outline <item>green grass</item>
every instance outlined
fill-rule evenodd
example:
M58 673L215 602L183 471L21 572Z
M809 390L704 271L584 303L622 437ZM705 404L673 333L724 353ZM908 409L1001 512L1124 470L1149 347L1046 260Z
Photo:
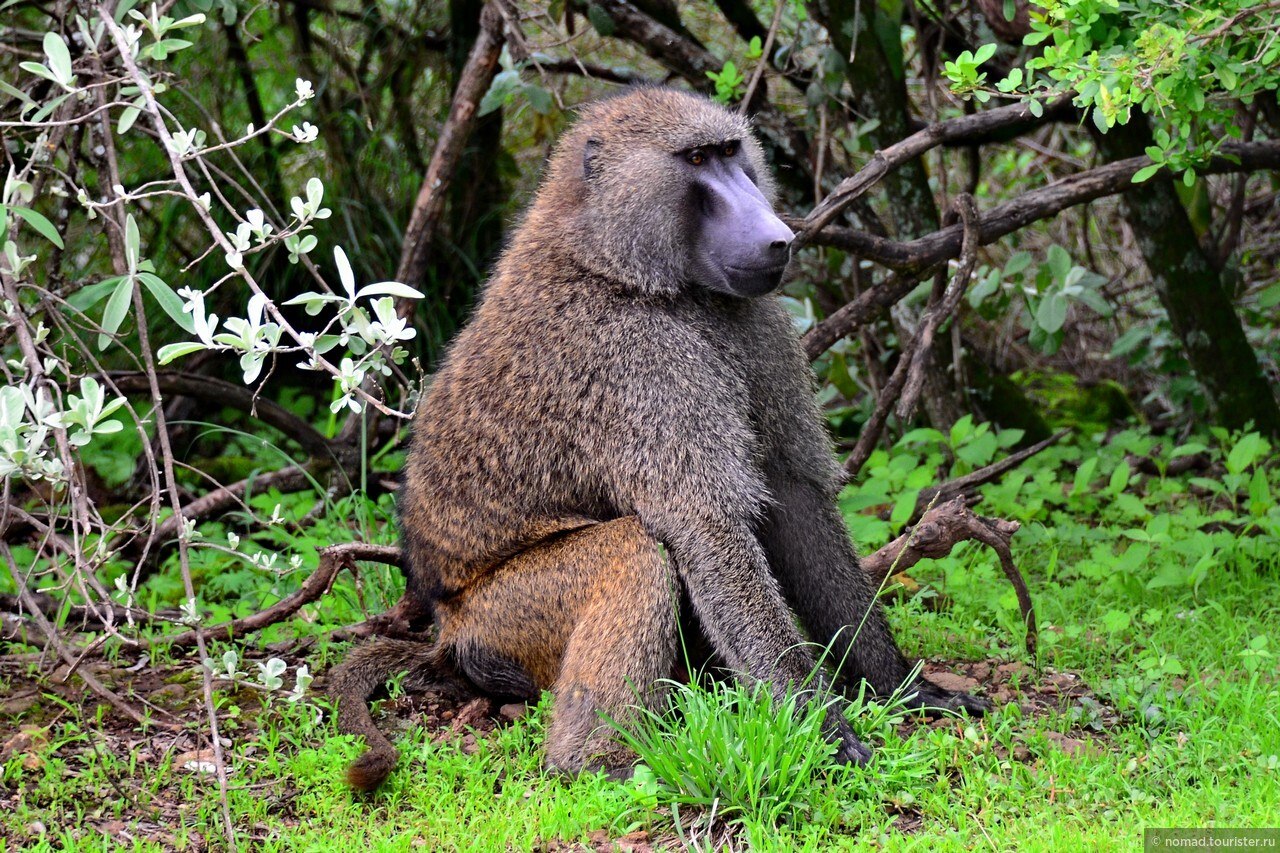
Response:
M360 744L337 733L317 702L288 703L280 696L224 685L217 694L231 765L231 808L242 844L265 850L527 850L548 841L583 842L602 830L612 839L640 829L673 848L731 834L738 849L801 850L1136 849L1145 826L1274 826L1280 818L1280 546L1279 471L1259 468L1270 448L1239 449L1242 440L1219 435L1202 441L1224 468L1176 477L1136 474L1125 454L1173 459L1173 447L1132 431L1101 447L1086 442L1051 449L986 490L981 512L1021 520L1013 555L1030 583L1041 623L1041 659L1026 662L1016 602L991 552L971 544L911 572L923 591L889 607L890 620L908 653L933 659L1027 663L1017 681L1041 699L1058 673L1074 673L1086 687L1058 709L1025 713L1016 694L983 720L952 719L929 727L889 706L868 702L848 711L856 732L877 750L867 769L827 769L814 718L777 710L749 689L726 686L675 690L682 717L652 721L638 732L649 764L631 783L549 777L539 769L545 705L475 744L474 753L411 726L400 741L404 759L381 793L370 801L353 798L339 779ZM4 741L23 724L43 727L43 740L6 758L0 802L0 849L153 850L220 842L218 794L212 777L174 767L161 734L144 735L108 722L80 701L46 699L15 716L0 716ZM861 548L876 547L899 529L901 512L885 520L864 510L880 488L891 498L980 464L999 449L974 431L956 436L917 435L871 460L868 484L846 493L844 507ZM321 672L343 649L321 639L308 656L312 671ZM343 608L329 602L299 633L315 637ZM0 671L0 695L23 678L11 668ZM198 726L199 709L190 703L185 717ZM189 675L191 662L164 657ZM241 656L262 657L251 640Z

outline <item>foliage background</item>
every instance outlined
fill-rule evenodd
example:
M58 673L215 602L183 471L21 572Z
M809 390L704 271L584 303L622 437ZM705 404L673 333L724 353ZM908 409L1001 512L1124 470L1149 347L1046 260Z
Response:
M406 414L468 312L574 106L638 82L690 87L753 115L782 185L781 206L805 239L784 292L819 378L818 393L852 478L841 507L864 553L907 530L922 489L979 471L1067 427L1072 435L983 486L981 511L1023 524L1014 543L1045 627L1033 673L1014 687L1034 692L1068 671L1090 688L1050 713L1024 713L1016 700L988 723L888 736L904 723L891 706L850 711L883 747L882 787L840 776L761 793L749 783L701 795L662 773L626 789L586 779L563 791L537 773L538 713L480 745L476 762L415 731L406 747L452 783L457 813L489 814L479 791L500 771L534 793L479 821L497 846L637 831L676 843L793 844L950 844L977 833L1001 843L1047 826L1060 843L1104 843L1163 820L1248 822L1277 809L1275 670L1280 339L1280 7L1275 3L1087 0L592 2L228 0L100 4L8 0L0 5L0 136L3 140L0 510L0 687L20 701L1 709L7 836L18 844L107 845L134 833L159 846L316 843L360 818L329 779L355 747L327 729L309 681L400 598L399 571L374 560L349 573L317 552L336 543L394 544L394 475L403 457ZM912 654L1000 665L1021 659L1025 628L991 554L969 542L899 578L893 617ZM697 738L747 738L754 696L693 694L686 705L743 722ZM288 808L263 813L236 789L288 777ZM157 701L135 673L175 679L182 702ZM954 218L973 198L977 249L966 254ZM88 813L85 798L118 785L128 806ZM413 816L447 794L398 784ZM139 730L174 738L165 754L139 758ZM379 812L374 834L394 846L400 819ZM466 841L428 820L421 837L446 845ZM1066 757L1047 732L1089 744ZM908 373L923 386L917 404L901 400ZM944 311L937 269L959 301ZM809 743L801 725L776 742Z

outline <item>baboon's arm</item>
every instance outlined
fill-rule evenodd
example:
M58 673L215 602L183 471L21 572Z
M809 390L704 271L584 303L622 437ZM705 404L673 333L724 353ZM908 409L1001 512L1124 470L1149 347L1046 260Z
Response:
M761 540L775 574L813 639L830 647L830 656L823 662L836 672L838 683L847 690L856 690L861 678L879 695L887 695L905 686L908 706L960 710L981 715L990 705L983 699L943 688L921 677L906 685L912 667L897 647L869 580L857 562L842 518L830 493L805 478L769 478L774 499L761 530Z
M749 525L742 520L706 517L697 519L683 519L673 526L659 522L658 538L665 543L705 633L718 654L733 668L755 679L769 682L779 694L788 686L808 685L819 689L825 686L821 674L815 672L815 660L795 624L764 553Z
M796 478L771 478L773 501L761 530L761 540L774 572L813 640L831 649L826 663L846 685L855 686L863 677L877 693L886 695L901 685L911 668L894 641L869 580L859 566L845 526L833 500L815 484Z

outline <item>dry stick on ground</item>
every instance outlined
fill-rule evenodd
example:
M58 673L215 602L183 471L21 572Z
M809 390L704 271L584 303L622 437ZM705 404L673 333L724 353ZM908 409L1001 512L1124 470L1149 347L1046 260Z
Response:
M361 543L344 543L320 549L319 564L298 590L270 606L249 616L201 629L203 635L225 641L237 638L280 622L291 617L302 607L317 600L328 592L341 569L357 571L355 564L357 560L374 561L398 566L402 565L399 549L395 547ZM197 641L197 632L192 630L175 635L156 638L151 644L168 647L189 646Z
M902 573L923 559L945 557L960 542L974 540L991 547L998 555L1002 569L1016 592L1023 621L1027 630L1026 645L1029 655L1035 656L1038 632L1034 608L1024 579L1013 562L1010 549L1011 538L1020 527L1019 522L977 516L966 505L963 498L956 497L929 510L913 528L861 561L862 569L871 575L873 583L881 583L891 573Z

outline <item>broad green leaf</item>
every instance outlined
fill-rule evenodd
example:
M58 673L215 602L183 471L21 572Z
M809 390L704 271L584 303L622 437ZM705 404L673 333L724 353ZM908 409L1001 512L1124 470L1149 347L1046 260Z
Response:
M1108 490L1112 495L1117 495L1123 492L1128 485L1130 480L1131 472L1130 466L1127 462L1122 460L1113 471L1109 481Z
M385 295L402 298L420 299L424 297L423 293L407 285L394 281L385 281L368 285L360 289L356 294L357 298Z
M73 79L71 57L67 45L57 33L51 31L44 34L43 47L49 62L49 68L57 77L58 82L69 84Z
M105 309L102 324L103 332L98 335L98 346L100 350L105 350L112 342L112 335L119 329L129 310L134 286L134 278L126 276L121 278L114 291L108 301Z
M1258 433L1254 432L1242 436L1228 455L1225 464L1228 471L1233 474L1242 473L1260 457L1270 450L1269 445Z
M189 333L195 333L195 324L192 315L184 311L184 302L165 282L153 273L140 272L138 278L155 299L167 316Z
M124 276L114 276L84 287L67 297L66 301L69 306L77 310L84 311L92 307L112 293L121 280L123 280Z
M1064 325L1068 314L1069 304L1065 295L1060 292L1053 292L1042 299L1037 307L1035 315L1036 323L1046 332L1051 334L1060 330Z
M11 206L9 210L23 219L34 229L60 249L65 248L62 239L53 223L44 216L36 211L25 207Z
M1087 489L1098 463L1098 456L1090 456L1077 468L1074 477L1071 495L1078 495Z
M1137 171L1130 180L1134 183L1140 183L1144 182L1156 174L1161 168L1162 164L1152 164Z

